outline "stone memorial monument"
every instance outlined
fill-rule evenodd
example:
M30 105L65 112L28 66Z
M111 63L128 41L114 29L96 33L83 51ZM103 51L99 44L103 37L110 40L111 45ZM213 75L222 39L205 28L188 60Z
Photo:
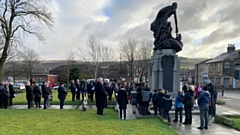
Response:
M162 88L169 91L169 93L175 96L176 92L176 91L180 90L180 62L176 53L182 50L183 44L181 41L182 38L180 33L178 32L177 17L176 8L177 10L177 3L173 2L172 5L162 8L158 13L156 19L152 22L151 27L151 31L153 31L153 35L155 39L154 44L154 51L153 55L152 60L149 67L149 80L151 89L153 90L157 89ZM171 22L167 21L173 14L174 17L176 33L175 37L172 36L172 27Z

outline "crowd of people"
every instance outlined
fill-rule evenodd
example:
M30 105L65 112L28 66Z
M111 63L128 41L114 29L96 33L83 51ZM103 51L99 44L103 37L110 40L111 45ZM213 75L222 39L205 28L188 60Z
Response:
M5 110L8 106L12 106L12 102L14 97L15 97L15 92L13 88L13 84L14 83L5 81L1 83L0 84L0 108L5 108Z

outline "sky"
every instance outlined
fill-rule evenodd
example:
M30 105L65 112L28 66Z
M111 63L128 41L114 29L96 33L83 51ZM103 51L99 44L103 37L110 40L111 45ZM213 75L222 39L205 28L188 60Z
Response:
M172 4L173 0L101 0L53 0L48 5L48 6L54 17L54 25L51 30L44 26L41 32L45 38L44 42L40 42L35 36L29 36L25 39L24 44L27 47L33 48L40 56L40 60L57 60L66 59L66 54L68 50L76 51L76 55L76 59L80 60L77 53L79 53L78 48L86 47L86 42L90 35L101 41L105 45L112 47L118 56L119 50L119 42L129 37L134 37L138 39L147 39L154 40L152 31L150 31L150 25L154 20L159 10L164 7ZM237 50L240 46L240 15L238 14L240 5L240 0L234 0L228 1L224 0L178 0L178 10L177 8L178 26L179 32L182 34L183 50L177 54L179 56L195 58L209 58L217 56L221 53L226 52L228 44L235 44ZM173 33L175 26L172 22ZM168 20L173 21L173 16ZM154 45L151 46L153 49Z

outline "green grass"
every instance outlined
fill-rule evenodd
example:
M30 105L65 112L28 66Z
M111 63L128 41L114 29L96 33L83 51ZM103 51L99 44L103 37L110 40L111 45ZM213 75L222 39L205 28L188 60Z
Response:
M27 103L26 97L26 93L21 93L23 94L17 94L17 95L13 100L13 104L16 105L26 105ZM72 101L72 95L70 91L69 91L64 104L67 105L78 105L79 103L79 101ZM51 105L59 105L60 103L59 99L58 98L58 94L57 90L53 90L53 101L50 102ZM88 104L95 105L95 101L92 102L88 101ZM43 97L41 100L41 104L43 104ZM81 99L81 94L80 97ZM109 102L108 104L110 104Z
M234 125L233 123L232 127L233 128L240 131L240 115L227 115L224 117L226 117L234 121Z
M177 135L177 133L169 127L156 118L148 119L124 120L119 120L116 112L111 109L104 109L105 116L100 116L96 115L96 110L88 110L84 112L79 110L40 110L32 109L28 110L24 109L18 110L9 109L7 110L1 110L0 113L0 135L33 135L49 135L47 134L56 135L111 135Z

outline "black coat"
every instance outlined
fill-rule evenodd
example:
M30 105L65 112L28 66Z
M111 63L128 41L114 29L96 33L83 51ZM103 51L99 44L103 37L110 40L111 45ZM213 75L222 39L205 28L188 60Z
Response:
M31 86L25 86L26 88L26 97L27 101L33 101L34 95L33 94L33 90Z
M48 98L48 96L50 93L49 89L43 85L42 88L42 97L44 98Z
M59 86L58 91L58 98L61 99L66 99L67 93L64 88L65 87Z
M80 86L80 91L82 92L86 92L85 87L85 81L81 81Z
M40 99L41 97L41 92L39 87L37 86L36 85L33 89L34 99Z
M13 86L13 85L10 84L9 86L10 98L14 98L15 96L14 97L15 92Z
M98 108L103 108L107 106L107 99L106 98L108 95L107 91L106 91L104 86L99 82L97 82L95 86L95 91L96 105Z
M194 92L190 90L186 92L183 98L183 101L184 107L193 107L194 103L194 95L193 97Z
M182 91L185 93L186 93L188 89L187 85L185 85L182 87Z
M119 107L119 109L126 109L127 107L128 101L127 96L127 94L126 90L122 90L118 91L118 102L117 100Z
M207 92L208 90L211 95L211 99L213 97L214 91L215 93L214 87L212 83L210 83L206 85L207 89Z
M77 88L75 84L76 83L71 83L70 85L71 93L76 93L76 88ZM59 87L60 87L60 86L59 85Z
M157 105L159 108L163 108L163 99L164 93L160 92L158 92L156 100Z

